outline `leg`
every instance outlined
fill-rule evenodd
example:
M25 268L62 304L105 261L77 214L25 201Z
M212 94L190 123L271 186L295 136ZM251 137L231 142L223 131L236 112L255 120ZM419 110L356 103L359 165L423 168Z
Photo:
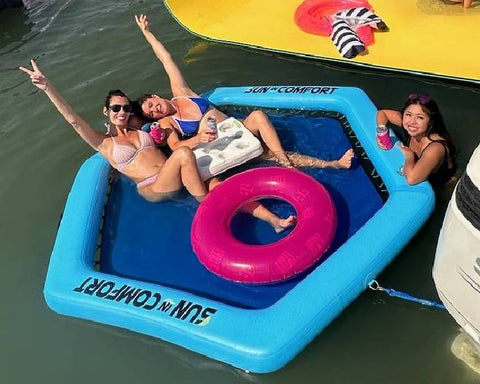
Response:
M292 152L288 152L287 155L291 164L295 167L327 168L344 169L349 169L351 166L352 159L354 155L353 149L349 149L344 153L340 159L331 161L324 160L314 157L297 153ZM276 160L274 155L270 152L265 154L264 158L267 160Z
M340 159L331 161L323 160L313 157L301 154L295 153L288 153L291 162L297 167L327 168L343 169L347 169L351 167L352 158L354 157L353 149L349 149L344 153Z
M273 126L268 117L264 112L257 110L249 114L247 118L244 121L245 127L251 131L255 136L259 137L276 158L279 163L283 166L292 167L292 165L282 146L279 138L274 126Z
M241 207L241 211L250 214L254 217L266 222L270 224L277 233L281 232L295 224L297 218L292 215L284 219L280 218L257 201L252 201L245 204ZM211 178L206 183L209 191L210 191L223 182L216 178Z
M165 198L169 195L185 186L189 193L195 197L200 202L208 192L201 178L196 164L196 160L191 149L187 147L180 147L172 153L172 155L168 158L159 171L158 176L155 182L139 190L144 197L151 201L159 201Z
M214 177L212 178L205 181L205 182L208 192L212 191L215 187L222 183L223 182L216 177Z
M296 217L292 215L284 219L280 218L257 201L254 201L244 204L241 208L242 211L248 213L257 218L270 224L277 233L279 233L290 227L294 225L296 221Z

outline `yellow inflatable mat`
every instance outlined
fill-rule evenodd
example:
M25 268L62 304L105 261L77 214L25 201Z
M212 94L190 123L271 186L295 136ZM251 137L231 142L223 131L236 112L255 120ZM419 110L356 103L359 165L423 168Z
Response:
M165 5L175 19L190 32L210 40L300 56L413 73L478 83L480 79L480 1L474 1L471 8L465 9L460 5L448 5L440 0L370 0L369 2L376 14L382 18L389 27L389 32L374 32L375 43L369 46L366 52L350 60L342 57L329 37L307 33L301 30L295 22L294 15L302 0L164 0Z

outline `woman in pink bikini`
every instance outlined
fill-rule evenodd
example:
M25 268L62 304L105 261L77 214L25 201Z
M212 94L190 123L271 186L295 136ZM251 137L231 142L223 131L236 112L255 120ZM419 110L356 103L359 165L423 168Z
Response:
M198 144L213 141L216 137L216 133L210 130L207 125L208 116L215 116L217 123L225 120L227 116L209 104L207 100L202 98L189 87L177 65L161 42L156 38L150 30L148 17L144 14L135 16L136 23L151 46L156 56L162 64L169 78L173 98L169 100L154 94L149 94L137 100L145 117L151 120L157 120L162 128L168 131L167 143L172 150L186 146L194 149ZM275 160L284 166L290 167L341 168L350 168L353 155L353 149L348 150L339 160L328 161L296 153L288 153L284 150L274 127L264 112L257 110L249 114L243 122L246 128L250 130L261 141L265 148L264 159Z
M22 71L29 75L33 84L47 95L58 111L75 130L86 143L102 154L112 166L136 183L139 194L147 200L153 202L164 200L170 197L184 186L198 201L202 201L206 194L219 183L219 179L213 178L204 183L199 174L195 157L191 149L185 146L178 147L168 158L157 148L150 134L140 130L132 130L127 126L132 109L131 102L121 90L111 91L107 96L103 112L109 118L109 129L107 134L97 132L79 116L55 88L41 71L35 61L31 60L32 69L20 67ZM278 217L257 202L252 202L242 207L245 211L262 220L267 221L278 233L296 223L294 215L284 219Z

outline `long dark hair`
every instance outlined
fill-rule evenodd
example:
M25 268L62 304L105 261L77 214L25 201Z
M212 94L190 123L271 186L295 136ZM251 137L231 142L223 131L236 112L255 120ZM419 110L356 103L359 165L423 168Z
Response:
M430 136L435 133L444 139L447 148L447 156L449 161L447 163L449 169L455 172L457 167L456 162L456 157L457 151L450 134L447 129L438 105L430 96L418 94L410 94L407 99L402 110L402 116L407 108L412 104L419 105L422 109L429 117L430 121L427 130L427 136L431 141L435 142L444 141L442 140L434 139Z

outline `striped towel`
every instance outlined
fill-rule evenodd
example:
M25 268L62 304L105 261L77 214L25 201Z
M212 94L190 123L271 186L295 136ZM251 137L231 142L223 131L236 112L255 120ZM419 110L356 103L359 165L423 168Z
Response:
M330 33L330 37L333 42L342 56L346 58L353 58L365 50L365 46L361 40L356 32L350 26L346 21L340 19L332 22L332 32Z
M337 12L334 17L338 20L343 20L347 22L351 27L357 27L367 25L380 31L387 31L388 27L382 19L372 11L365 7L357 7Z
M355 57L360 53L364 52L366 48L360 37L356 31L357 28L367 26L382 31L387 31L388 27L382 19L372 11L365 7L357 7L340 11L335 14L330 37L339 52L343 57L351 59Z

